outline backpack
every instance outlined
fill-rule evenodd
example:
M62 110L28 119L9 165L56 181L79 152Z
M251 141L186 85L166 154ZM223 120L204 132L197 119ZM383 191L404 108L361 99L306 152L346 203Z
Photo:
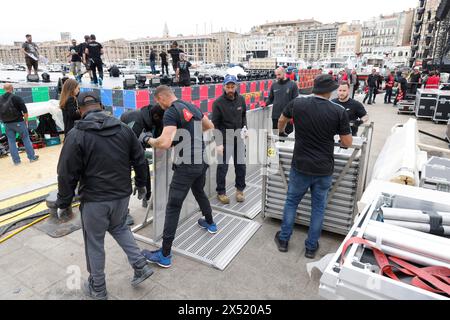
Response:
M17 120L18 117L20 117L19 111L17 109L14 105L12 99L13 95L10 95L6 101L5 100L4 96L0 97L0 120L4 122L8 122L12 121Z

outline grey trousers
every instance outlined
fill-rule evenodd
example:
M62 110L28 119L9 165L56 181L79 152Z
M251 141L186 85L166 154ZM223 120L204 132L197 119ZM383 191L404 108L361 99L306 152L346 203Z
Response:
M95 290L100 291L106 289L105 275L104 271L105 265L105 258L104 241L107 230L121 247L127 255L130 265L135 269L142 269L146 264L146 259L142 255L129 227L126 225L126 220L130 198L128 197L123 199L105 202L83 202L80 207L87 264L87 269L90 274L89 280L93 283Z

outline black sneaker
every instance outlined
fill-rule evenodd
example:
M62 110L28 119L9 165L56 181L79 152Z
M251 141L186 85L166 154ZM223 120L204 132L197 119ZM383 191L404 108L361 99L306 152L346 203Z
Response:
M35 159L30 160L31 163L35 162L39 160L39 156L37 155L33 158Z
M284 241L279 239L279 235L281 234L280 230L275 236L275 242L277 245L279 251L284 253L288 252L288 241Z
M84 290L86 295L91 298L95 300L106 300L108 299L108 295L106 289L102 291L96 291L90 281L86 281L84 284Z
M142 201L142 207L144 208L148 208L148 200L144 199Z
M310 250L306 249L305 253L305 257L309 259L315 259L317 253L319 249L319 244L318 242L316 250Z
M133 286L137 286L138 285L150 277L154 272L148 265L146 265L141 269L135 269L134 276L131 282L132 287Z

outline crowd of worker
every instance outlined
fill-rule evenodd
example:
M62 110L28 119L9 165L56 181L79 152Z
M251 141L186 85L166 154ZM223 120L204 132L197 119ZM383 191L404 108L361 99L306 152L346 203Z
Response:
M58 215L62 216L71 205L77 185L81 203L80 208L88 271L90 275L86 285L86 294L96 299L106 299L105 262L104 240L106 232L110 233L124 250L134 271L132 285L136 286L151 276L154 272L147 263L153 263L167 269L172 266L172 246L176 233L183 203L191 190L204 216L198 220L198 227L206 230L212 238L221 229L215 222L209 199L204 190L209 166L206 162L204 132L214 130L218 164L216 173L217 199L224 204L230 203L225 184L229 165L232 157L235 171L236 202L245 202L246 171L247 108L244 97L238 93L238 78L228 74L223 83L223 95L213 103L211 120L189 101L179 100L169 86L161 85L153 92L157 104L123 114L120 120L105 112L98 94L93 91L80 93L79 79L65 81L61 92L60 107L63 113L65 138L58 165ZM340 145L345 148L351 147L359 126L368 121L368 114L363 104L354 99L360 81L355 71L348 73L342 70L338 75L324 74L315 77L312 95L300 97L294 71L280 67L275 70L276 78L265 104L272 107L272 128L282 139L294 132L295 144L281 229L274 237L279 252L287 252L295 221L297 209L307 191L311 190L312 202L311 221L305 245L305 258L314 259L318 251L328 194L333 181L335 136L339 136ZM149 163L145 157L145 149L149 147L166 150L183 143L183 147L173 160L173 177L169 188L161 250L151 251L139 249L130 230L129 209L130 196L135 193L142 202L143 207L147 207L151 197ZM440 85L435 72L424 79L417 68L408 78L405 73L394 71L382 78L375 68L365 82L366 96L363 102L369 105L375 103L375 98L384 83L385 103L391 103L394 86L399 88L394 101L399 101L406 90L415 90L423 84L427 87ZM6 123L8 139L15 146L15 133L20 132L27 148L26 124L27 116L26 106L20 98L14 95L12 85L5 85L6 94L0 98L0 118ZM84 46L82 64L89 58L95 62L90 65L98 67L102 48L91 35ZM190 67L182 51L178 49L179 58L176 62L177 74L181 82L187 81L187 76L182 72ZM31 147L26 149L30 161L38 160ZM13 149L13 162L20 165L20 159ZM132 169L135 173L134 192L131 176ZM78 69L80 61L74 61L74 68ZM337 92L337 98L331 99L333 92Z
M405 69L401 70L397 68L393 70L384 69L383 74L379 68L373 68L371 72L364 81L364 86L361 87L361 82L355 69L351 70L341 69L336 76L331 70L329 74L340 83L344 82L348 83L351 89L353 98L358 91L362 91L365 95L363 101L364 104L371 105L376 103L376 96L384 93L384 104L392 104L396 106L398 102L405 99L407 94L416 95L417 89L421 88L428 89L439 89L441 84L441 76L438 70L431 71L425 70L422 73L419 66L412 69Z

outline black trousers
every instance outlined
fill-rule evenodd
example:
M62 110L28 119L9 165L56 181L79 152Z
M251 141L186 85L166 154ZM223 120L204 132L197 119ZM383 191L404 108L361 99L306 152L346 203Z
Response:
M92 72L92 79L94 83L94 84L98 84L98 78L99 76L99 78L103 80L103 75L104 77L103 70L103 63L101 59L91 59L90 68ZM98 77L97 76L97 70L98 72Z
M391 88L386 88L386 92L384 102L387 103L392 103L392 99L393 89Z
M166 70L166 74L169 75L168 66L168 62L163 62L161 65L161 72L163 76L164 74L164 70Z
M358 88L354 85L353 86L352 95L352 99L354 99L355 95L356 92Z
M286 126L285 131L285 132L287 135L291 134L294 130L294 128L290 121ZM273 128L274 130L278 129L278 119L272 119L273 123Z
M174 240L179 221L180 214L184 200L185 200L190 189L199 205L204 217L209 224L213 223L212 211L209 200L204 190L206 179L206 172L209 167L205 164L202 165L186 165L174 166L174 172L171 184L169 190L168 202L166 208L166 212L163 236L163 242L162 247L164 256L170 255L172 244Z
M244 191L246 187L246 175L245 152L245 146L242 141L242 139L235 138L234 146L229 145L227 149L227 143L224 144L224 152L223 156L218 156L218 162L216 178L216 182L217 186L216 190L219 195L226 195L226 177L228 172L230 159L233 157L236 177L235 186L239 191ZM232 148L234 150L228 150Z
M145 159L146 164L147 178L146 185L147 193L145 198L147 201L150 200L152 191L151 188L151 175L150 170L149 163L147 159Z

